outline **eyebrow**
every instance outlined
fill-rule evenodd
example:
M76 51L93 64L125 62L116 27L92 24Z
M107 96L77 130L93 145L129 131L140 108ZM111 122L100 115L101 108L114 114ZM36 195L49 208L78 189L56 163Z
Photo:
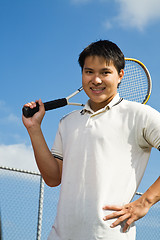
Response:
M93 68L84 67L84 69L91 69Z
M112 70L111 69L110 67L108 67L100 69L100 71ZM88 70L95 70L93 69L88 67L84 67L83 69Z

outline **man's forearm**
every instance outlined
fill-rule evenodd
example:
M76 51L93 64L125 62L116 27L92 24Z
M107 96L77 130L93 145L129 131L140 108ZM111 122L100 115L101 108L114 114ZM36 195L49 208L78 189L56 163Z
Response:
M52 186L56 186L60 184L61 180L61 172L59 168L59 166L56 160L52 154L51 153L47 145L40 127L36 129L27 131L29 134L31 139L32 145L34 152L35 157L37 165L41 173L43 178L47 185Z
M144 203L149 205L150 207L156 203L156 202L160 201L160 176L149 188L141 197L142 200L143 198Z

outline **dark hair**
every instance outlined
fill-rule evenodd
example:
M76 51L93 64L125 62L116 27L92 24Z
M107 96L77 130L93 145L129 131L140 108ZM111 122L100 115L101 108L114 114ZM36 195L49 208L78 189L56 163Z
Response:
M80 65L82 70L83 70L84 64L86 57L91 56L95 56L104 57L108 63L112 62L116 68L119 74L121 69L124 69L125 63L124 55L123 54L119 47L114 43L108 40L100 40L95 42L94 42L89 45L80 53L78 61Z

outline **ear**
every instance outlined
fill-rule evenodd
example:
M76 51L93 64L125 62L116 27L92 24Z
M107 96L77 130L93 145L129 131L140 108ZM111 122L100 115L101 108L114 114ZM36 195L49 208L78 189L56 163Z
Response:
M118 83L120 84L121 81L124 75L124 69L121 69L119 74L119 78Z

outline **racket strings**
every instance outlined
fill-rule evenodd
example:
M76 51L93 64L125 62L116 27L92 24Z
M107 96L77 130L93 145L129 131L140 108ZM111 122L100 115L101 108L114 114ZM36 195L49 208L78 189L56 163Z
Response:
M134 101L138 102L143 103L146 98L148 94L148 81L146 73L144 69L136 62L130 61L126 61L126 65L124 70L125 72L124 76L118 90L119 90L119 94L125 99L127 100Z

